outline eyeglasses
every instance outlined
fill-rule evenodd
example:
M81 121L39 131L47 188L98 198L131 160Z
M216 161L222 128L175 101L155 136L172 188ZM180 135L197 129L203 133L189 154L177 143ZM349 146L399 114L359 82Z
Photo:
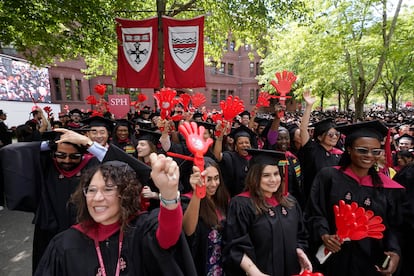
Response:
M85 196L91 198L91 197L95 197L99 190L104 196L112 196L116 194L118 186L116 185L109 185L107 186L106 186L101 190L94 186L90 186L86 187L83 188L83 192Z
M331 138L335 137L333 136L340 137L341 133L339 132L327 132L326 135Z
M370 153L374 156L380 156L385 151L382 149L370 149L363 147L354 147L353 150L359 154L364 155L368 155Z
M70 154L62 152L54 152L54 157L60 159L65 159L69 156L70 159L74 160L79 159L81 158L83 154L81 153L72 153Z

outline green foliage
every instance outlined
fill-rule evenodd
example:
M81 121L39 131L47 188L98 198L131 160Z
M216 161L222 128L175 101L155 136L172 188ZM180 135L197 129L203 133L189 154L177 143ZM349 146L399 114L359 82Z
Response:
M154 0L150 1L134 0L129 1L117 0L5 0L0 3L0 40L3 45L11 45L24 54L32 62L37 65L43 65L52 64L56 58L63 60L73 59L81 56L85 58L88 67L85 73L92 75L113 75L116 67L116 45L115 18L120 17L132 19L142 19L157 16L157 6L160 14L181 18L191 18L202 14L206 14L205 27L206 45L205 49L208 56L216 60L222 56L224 44L230 31L237 46L247 43L263 52L267 44L263 38L270 26L281 25L281 18L289 16L299 18L304 8L301 0L278 1L264 0L228 0L224 1L208 0Z

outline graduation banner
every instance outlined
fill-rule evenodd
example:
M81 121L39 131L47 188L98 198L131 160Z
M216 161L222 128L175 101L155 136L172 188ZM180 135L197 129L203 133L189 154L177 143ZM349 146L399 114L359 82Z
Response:
M202 16L187 20L179 20L169 17L163 16L162 20L164 41L165 63L165 86L176 88L188 88L205 87L204 60L204 42L203 38L204 24L204 16Z
M155 17L150 19L140 20L116 19L117 23L118 51L117 87L132 88L159 88L158 59L158 19Z
M116 119L120 119L125 118L125 117L128 113L130 110L130 95L126 94L124 95L108 95L108 100L111 113L114 114L114 115Z

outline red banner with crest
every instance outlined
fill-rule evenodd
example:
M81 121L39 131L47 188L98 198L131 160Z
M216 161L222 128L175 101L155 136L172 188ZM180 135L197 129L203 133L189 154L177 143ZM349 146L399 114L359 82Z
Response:
M158 67L158 21L157 17L143 20L132 20L116 18L117 26L116 28L118 40L118 58L117 81L117 87L132 88L158 88L160 84L159 78Z
M162 20L163 26L165 61L165 87L182 88L190 88L205 87L204 60L204 16L202 16L187 20L182 20L174 19L169 17L163 16Z

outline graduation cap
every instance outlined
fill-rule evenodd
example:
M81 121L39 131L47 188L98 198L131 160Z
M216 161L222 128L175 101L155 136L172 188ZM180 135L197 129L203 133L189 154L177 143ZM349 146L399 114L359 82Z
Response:
M329 129L334 128L336 129L337 126L336 125L333 118L327 118L325 119L311 124L311 127L314 127L314 131L313 138L316 139L317 139L317 137L323 134L329 130Z
M256 117L255 120L258 124L258 126L265 126L265 127L269 125L270 120L269 120L265 118L260 118Z
M154 117L158 116L159 117L160 116L160 112L158 111L154 111L156 112L152 112L148 118L150 120Z
M250 112L246 110L242 111L244 112L239 113L240 118L241 117L245 115L248 115L250 119Z
M136 135L137 141L145 140L151 142L155 145L157 145L162 134L158 132L153 131L146 129L138 129L139 133Z
M109 119L99 116L92 116L81 121L90 128L95 127L104 127L110 132L112 131L114 126L115 122Z
M257 141L256 134L249 128L243 125L240 126L232 130L229 135L231 137L232 137L236 142L238 138L243 137L248 137L250 140L251 145L253 148L257 148Z
M347 140L352 137L354 138L361 137L372 137L377 139L381 142L385 136L386 137L388 132L388 128L381 122L377 120L373 120L375 121L362 122L349 125L335 127L337 128L335 129L346 135Z
M79 109L75 108L75 109L70 110L69 114L72 115L77 115L81 116L82 115L82 111Z
M117 119L115 122L115 129L114 127L115 131L119 126L123 126L127 127L130 133L132 133L133 129L133 127L134 123L126 119Z
M394 140L398 143L400 139L405 138L409 139L410 141L411 139L411 143L414 144L414 137L408 134L404 134L402 135L396 139Z
M215 130L215 129L217 125L218 124L212 123L201 121L196 121L197 125L200 126L204 126L205 128L206 129L211 130Z
M246 149L246 150L252 157L249 162L249 164L273 165L279 165L279 161L282 160L286 160L285 153L283 152L271 150L257 149Z
M202 118L203 117L203 113L202 113L198 111L196 111L193 115L194 120L196 118Z
M148 129L152 127L152 122L148 120L145 120L141 118L137 118L135 121L135 124L139 125L140 129Z

